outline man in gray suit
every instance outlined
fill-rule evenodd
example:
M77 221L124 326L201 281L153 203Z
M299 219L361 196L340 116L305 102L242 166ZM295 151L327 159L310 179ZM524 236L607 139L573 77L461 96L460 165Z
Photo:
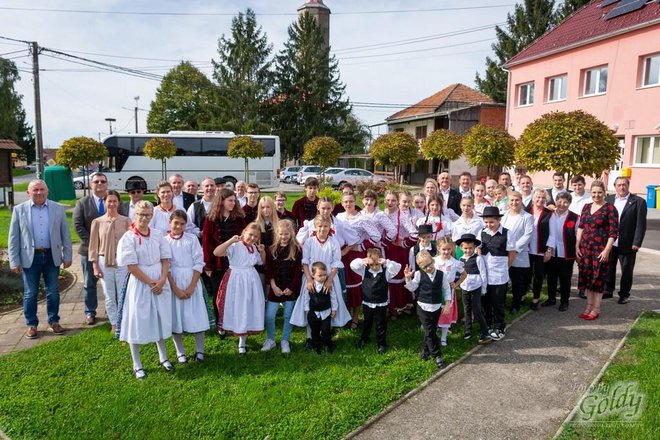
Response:
M92 194L81 199L77 203L74 209L73 216L73 221L75 229L80 239L79 254L80 254L84 280L84 298L86 321L87 326L96 324L96 312L98 304L97 293L97 279L94 275L93 265L88 259L88 248L91 230L91 224L94 219L106 213L103 203L103 200L107 193L108 186L107 177L101 173L96 173L90 184Z
M16 206L12 215L9 233L9 259L11 271L22 274L24 287L23 309L28 329L25 337L33 339L38 337L37 305L40 280L43 274L46 291L46 302L49 330L56 335L62 335L64 330L59 323L59 291L58 286L59 266L70 267L72 260L72 244L64 210L61 205L47 200L48 188L42 180L33 180L29 184L27 193L30 199Z

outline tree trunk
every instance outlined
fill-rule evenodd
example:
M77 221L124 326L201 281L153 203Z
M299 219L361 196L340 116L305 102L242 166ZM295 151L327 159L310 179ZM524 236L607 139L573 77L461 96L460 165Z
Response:
M246 183L249 183L249 175L248 162L248 158L245 158L245 166L244 175L244 179Z
M167 169L166 160L168 159L163 158L162 161L162 165L161 169L162 173L162 179L163 181L167 180L166 174L167 176Z

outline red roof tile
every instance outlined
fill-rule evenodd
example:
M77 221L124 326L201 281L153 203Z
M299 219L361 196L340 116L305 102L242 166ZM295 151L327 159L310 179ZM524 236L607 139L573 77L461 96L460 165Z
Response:
M459 83L453 84L409 107L398 112L386 118L387 121L428 114L436 112L440 106L447 102L464 102L476 105L482 103L494 103L495 101L488 96L476 90Z
M582 45L588 44L595 40L604 39L617 34L633 30L642 26L646 26L660 23L660 4L657 0L644 6L640 9L608 20L604 19L605 15L619 5L619 1L601 8L602 0L593 0L588 4L580 9L554 28L536 40L509 60L504 67L508 67Z
M0 150L20 150L21 148L14 141L7 139L0 139Z

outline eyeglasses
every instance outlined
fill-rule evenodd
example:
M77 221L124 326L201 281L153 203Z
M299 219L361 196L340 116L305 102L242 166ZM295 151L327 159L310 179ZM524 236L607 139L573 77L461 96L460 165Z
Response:
M149 218L153 216L153 214L149 213L147 214L135 214L136 217L143 218Z
M141 194L144 192L141 190L133 190L129 191L129 194L133 195L136 194Z
M104 184L108 182L105 180L95 180L93 181L92 182L92 183L97 184Z
M260 193L258 192L247 192L248 195L257 195Z

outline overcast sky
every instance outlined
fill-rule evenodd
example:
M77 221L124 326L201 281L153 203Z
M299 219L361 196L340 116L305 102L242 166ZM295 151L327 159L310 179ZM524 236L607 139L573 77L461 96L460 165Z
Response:
M484 71L485 57L492 54L490 46L494 40L494 25L504 23L507 13L513 10L515 0L394 0L374 1L324 0L332 12L330 23L330 45L339 62L341 77L351 102L368 103L412 104L457 81L473 87L475 71ZM0 36L38 42L41 46L100 61L163 75L181 60L190 60L210 77L212 72L210 59L217 58L217 40L223 34L229 34L232 16L250 6L257 14L257 19L277 52L282 49L288 27L295 18L297 9L305 0L258 0L248 1L220 0L158 1L0 0ZM139 96L139 108L148 110L159 84L158 80L143 79L93 69L50 57L45 53L40 56L42 115L45 147L59 147L65 139L81 135L97 138L108 133L107 117L116 118L114 131L135 132L133 116L134 97ZM27 45L0 40L0 54L15 61L21 71L21 80L17 86L30 121L34 122L34 97L31 72L32 65L27 50L20 52ZM398 108L374 109L355 104L355 114L368 125L381 123ZM90 11L95 13L15 10L9 8L36 8ZM138 131L145 132L147 111L139 111ZM115 12L190 13L207 15L119 14ZM425 41L401 44L402 40L422 39L435 36ZM398 44L382 48L382 44L390 42Z

